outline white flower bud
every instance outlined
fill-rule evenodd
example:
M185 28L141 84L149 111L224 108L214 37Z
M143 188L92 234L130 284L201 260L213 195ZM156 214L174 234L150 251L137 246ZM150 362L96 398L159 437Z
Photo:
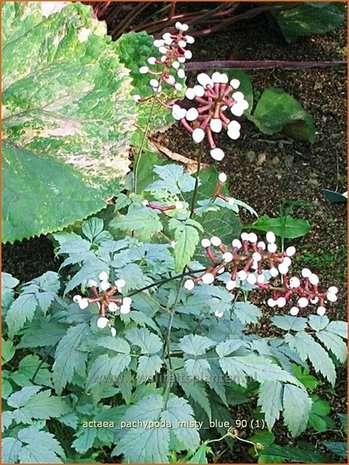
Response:
M197 79L198 83L202 85L205 89L208 86L212 86L213 84L211 78L205 73L200 73L197 77Z
M166 80L166 82L170 85L176 84L175 83L176 81L174 76L171 75L170 74Z
M239 117L243 115L244 111L242 104L240 102L238 103L234 103L230 108L231 113L235 116Z
M258 239L256 234L252 232L253 233L249 233L249 237L248 240L252 243L256 243Z
M149 84L152 86L150 87L157 88L159 85L159 83L157 79L151 79L149 82Z
M185 64L186 58L184 57L178 57L177 59L179 63L183 64L184 62Z
M310 303L315 304L317 304L319 302L319 298L317 296L313 297L311 300L310 298Z
M186 111L185 109L180 107L179 105L175 104L174 104L172 108L172 115L175 120L180 120L186 117Z
M256 252L252 254L252 258L253 260L258 262L259 261L263 258L262 257L260 253L258 252Z
M229 263L233 260L233 256L232 253L228 252L225 252L222 256L222 257L224 261L224 262Z
M184 23L182 23L182 29L180 29L184 32L188 30L189 28L188 24Z
M286 257L283 258L282 264L286 265L287 267L291 266L291 262L292 263L290 258L286 256Z
M184 79L186 75L185 74L185 73L184 69L180 69L177 71L177 75L180 79Z
M202 247L206 248L209 247L210 247L211 243L211 241L210 240L205 238L206 239L202 239L201 243Z
M316 274L312 273L309 277L309 282L313 285L318 285L319 283L319 278Z
M276 238L275 234L271 231L268 231L266 235L266 239L268 243L275 243L276 239Z
M211 119L210 123L210 127L213 132L217 133L221 132L222 128L222 121L220 119L216 118L212 119Z
M199 97L203 97L205 93L205 90L203 86L199 85L195 85L193 88L195 95L195 96Z
M214 246L219 247L222 243L221 239L220 238L216 236L212 236L210 240L211 244Z
M128 297L124 297L122 301L123 305L130 306L132 303L132 298Z
M292 290L293 289L300 287L301 283L298 277L291 277L289 282L289 286Z
M153 42L154 46L157 48L162 47L165 43L166 42L162 39L155 39Z
M235 289L236 287L236 281L232 280L228 280L230 281L227 281L226 285L226 289L230 291L231 290Z
M289 269L287 265L288 264L280 263L278 266L278 272L279 270L280 274L285 275L288 273L288 269Z
M111 334L114 338L115 337L117 333L115 328L113 327L111 327Z
M110 281L101 281L99 286L102 291L108 291L106 290L110 289L111 285L109 282Z
M142 97L139 95L135 95L134 94L133 99L135 102L139 102L140 101Z
M89 306L89 302L88 299L84 298L82 298L78 303L78 304L80 308L81 309L85 309Z
M282 296L278 298L276 302L278 307L281 308L282 308L286 305L287 301L286 301L285 297L282 297Z
M240 85L240 81L237 79L232 79L230 82L230 86L234 89L238 89Z
M224 314L224 312L217 310L216 309L215 313L214 313L217 318L221 318Z
M275 243L269 243L267 246L267 248L268 252L273 253L275 253L277 249L277 247Z
M184 53L184 57L188 60L192 58L192 52L190 50L186 50Z
M126 281L123 279L119 279L115 281L115 286L119 289L123 288L126 284Z
M241 236L242 241L248 241L249 239L249 233L245 232L243 232L242 231Z
M191 35L186 35L185 37L185 41L186 40L188 44L193 44L195 41L194 37L190 36Z
M240 240L238 239L234 239L232 242L232 246L238 248L239 250L242 246L242 244Z
M178 42L178 46L182 48L185 48L187 44L185 40L181 40L179 41Z
M154 57L149 57L147 61L148 61L149 64L154 65L155 65L156 61L156 58Z
M267 249L266 248L266 246L265 242L261 241L257 243L257 247L263 250Z
M295 306L291 308L289 312L291 314L289 315L296 316L297 316L299 312L299 308Z
M242 92L238 91L232 94L232 98L237 102L244 100L244 94Z
M114 302L110 302L108 306L108 310L111 312L116 312L118 309L118 307L116 303Z
M307 298L303 297L301 297L300 299L299 297L298 303L297 301L299 307L302 308L304 308L308 306L309 302Z
M337 301L337 299L338 299L336 294L333 294L329 292L327 292L327 299L329 302L333 302L332 303Z
M265 277L263 273L259 274L257 276L257 283L259 284L263 284L265 281Z
M221 183L225 183L227 179L227 175L224 173L220 173L218 177L218 178Z
M120 309L120 313L125 315L126 314L130 313L131 309L130 306L124 304L122 305L121 305Z
M215 160L217 161L221 161L224 157L225 155L222 149L218 148L215 148L210 151L210 153L211 157Z
M213 274L211 273L205 273L202 277L202 282L205 284L211 284L214 282L214 278L215 279Z
M175 28L178 30L182 30L182 23L180 22L176 22L175 24Z
M172 44L173 40L171 37L171 34L167 32L163 34L162 39L164 40L165 44L170 45Z
M196 143L200 143L205 137L205 131L201 128L195 128L192 134L193 141Z
M332 294L337 294L338 292L338 288L336 286L332 286L328 288L328 292Z
M142 201L142 206L147 206L149 203L149 201L145 199L145 200Z
M241 269L238 273L238 277L241 281L245 281L247 279L247 275L246 271L242 270Z
M73 298L73 302L78 303L82 300L82 296L78 295L74 295Z
M180 67L180 63L178 61L174 61L172 64L172 66L174 69L178 69Z
M108 273L106 272L101 272L98 277L99 277L100 282L101 281L105 281L108 280Z
M272 298L269 298L267 302L268 306L273 308L274 307L277 305L277 301Z
M166 54L168 50L166 46L162 46L158 48L159 52L163 54Z
M175 89L179 91L183 89L183 85L181 83L177 82L175 85Z
M319 306L317 309L317 314L320 316L324 316L326 312L326 308L322 306Z
M274 278L278 276L279 272L278 272L277 268L273 267L269 270L271 277L273 277Z
M289 257L293 256L296 252L296 248L293 246L291 246L287 248L286 251L286 255Z
M195 284L195 282L193 280L189 279L187 280L186 280L184 284L184 288L190 291L191 290L194 288Z
M187 121L193 121L197 119L199 115L198 110L195 108L193 107L188 110L187 109L186 117Z
M250 273L247 277L247 282L252 285L256 284L257 280L257 277L252 273Z
M188 87L185 93L185 97L190 100L193 100L195 98L195 94L194 89L189 87L189 89Z
M304 278L308 278L310 277L312 273L308 268L303 268L305 269L302 269L301 273Z
M184 206L183 202L179 201L178 200L175 204L176 209L183 209L184 207Z
M147 66L143 66L139 68L139 70L140 74L147 74L149 71L149 67Z
M99 317L97 321L97 327L101 329L105 328L109 323L109 320L105 317Z

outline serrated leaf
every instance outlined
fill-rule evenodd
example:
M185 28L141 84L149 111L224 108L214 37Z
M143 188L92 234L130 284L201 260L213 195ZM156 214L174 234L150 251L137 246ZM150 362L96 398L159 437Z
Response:
M1 275L1 297L2 301L3 315L5 315L5 313L12 302L13 302L14 298L14 288L19 284L19 280L15 278L10 274L8 273L2 272Z
M108 336L107 336L99 338L96 342L96 345L119 353L128 354L130 353L130 347L126 340L118 337Z
M78 349L80 345L89 334L90 330L88 323L81 323L74 327L70 327L67 331L66 335L60 341L55 352L55 361L53 365L53 379L56 391L59 395L68 382L71 382L75 373L79 374L83 376L85 372L85 368L88 354Z
M308 320L309 324L313 330L317 331L327 328L325 327L329 324L329 320L327 316L311 315L309 315Z
M258 319L261 318L262 314L261 310L255 305L249 302L236 302L233 307L233 312L236 316L241 322L242 324L246 324L257 323Z
M7 437L2 439L2 463L7 463L11 464L18 463L18 461L19 453L22 447L22 443L17 439L11 437Z
M336 375L335 367L331 359L325 349L318 343L314 340L312 336L300 330L295 336L289 338L289 346L298 353L302 360L306 361L308 359L316 371L320 372L323 376L327 378L332 385L335 383Z
M132 232L142 241L148 241L156 234L162 231L163 227L158 214L153 210L144 206L139 207L132 206L129 209L127 214L118 216L110 222L109 226L113 229Z
M141 350L141 354L150 355L154 354L158 352L162 349L162 342L160 338L156 334L152 333L146 328L133 328L125 333L125 337L133 344L139 346Z
M189 334L180 339L179 344L180 349L184 352L189 355L199 356L200 355L204 355L208 349L215 345L214 341L204 336Z
M334 441L324 441L323 443L326 448L331 452L336 455L346 460L348 455L347 444L346 442Z
M64 452L58 441L54 437L53 435L47 432L37 430L35 426L22 429L18 432L18 439L24 444L19 453L20 463L62 463L60 457L64 457Z
M186 450L194 450L200 445L200 437L196 427L184 426L187 421L190 426L191 421L193 424L195 420L193 411L187 400L174 396L168 400L165 411L161 415L161 419L171 422L173 433Z
M2 363L4 364L8 362L12 359L15 354L15 348L12 341L10 340L4 340L2 337Z
M347 346L339 336L326 330L316 331L316 336L325 346L329 350L337 357L340 362L344 363L347 358Z
M205 387L204 383L196 380L194 384L192 381L185 381L185 373L183 370L179 370L176 379L179 384L185 393L186 397L191 397L197 404L203 408L207 415L210 421L212 416L210 403Z
M258 404L265 416L265 420L270 431L274 425L275 421L279 419L282 408L282 392L283 388L281 383L277 381L264 381L260 386L258 400Z
M204 359L187 359L184 364L187 374L189 377L198 379L199 380L207 380L207 379L210 375L210 365L208 361Z
M174 233L175 244L174 248L175 264L175 270L178 272L182 271L185 266L189 263L194 254L196 247L199 242L199 234L196 228L188 224L177 222Z
M208 446L206 442L202 443L204 444L201 444L193 456L186 462L189 463L197 464L204 463L208 463L207 454L212 454L212 449Z
M26 405L30 398L39 392L42 388L41 386L26 386L9 397L7 401L8 405L14 408L20 408Z
M32 320L38 304L36 298L34 294L22 294L12 303L7 313L6 318L6 322L8 326L10 338L17 333L23 327L26 322Z
M303 449L298 446L297 447L281 446L275 444L262 450L262 456L267 457L273 456L278 461L275 463L292 463L316 463L314 464L323 463L329 463L330 461L329 457L313 449L311 450ZM270 463L270 461L262 462L263 463Z
M161 179L152 183L146 187L145 191L152 191L161 190L169 193L170 194L179 194L193 191L195 184L195 178L191 176L186 172L184 170L183 166L174 164L168 164L161 166L155 166L154 171Z
M72 444L74 448L78 453L83 454L85 453L92 447L95 440L97 436L97 430L98 429L94 428L84 427L86 428L82 428L76 433L76 437Z
M272 323L279 328L288 331L304 331L307 325L307 318L288 316L273 316L271 319Z
M297 436L306 429L311 408L312 403L306 392L302 389L296 386L289 384L284 385L283 400L283 413L284 421L293 436Z
M32 419L43 420L59 417L67 412L68 408L67 404L60 397L52 396L50 390L38 392L28 400L25 405L18 409L13 411L14 418L17 423L32 423Z
M331 321L326 328L326 330L339 336L345 339L347 339L348 335L348 326L347 322L343 321Z
M117 380L122 371L128 367L131 362L131 355L123 353L120 353L111 357L107 354L104 354L98 357L93 363L89 371L86 383L89 387L102 383L109 383L110 381L117 382Z
M137 371L137 381L145 382L149 379L153 378L156 373L160 373L163 362L159 355L155 355L145 356L139 356L139 361Z

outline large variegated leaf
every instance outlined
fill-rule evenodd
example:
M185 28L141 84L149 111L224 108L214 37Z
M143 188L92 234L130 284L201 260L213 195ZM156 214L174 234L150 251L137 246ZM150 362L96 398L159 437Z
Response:
M91 214L102 207L101 196L104 202L117 189L118 183L114 180L127 173L129 164L127 153L136 122L135 104L130 94L132 85L128 70L120 63L115 46L105 33L105 27L91 16L90 7L76 3L68 5L59 12L44 18L39 2L19 3L5 2L2 7L3 31L2 52L3 99L3 138L9 144L29 150L38 162L39 157L55 158L60 162L69 165L79 173L80 181L68 186L68 182L60 192L62 199L69 197L69 204L63 213L59 211L60 218L54 218L58 199L51 203L48 195L46 208L54 219L38 229L33 221L33 228L15 232L13 237L5 236L9 226L5 224L4 240L11 240L56 230L63 225ZM27 176L13 169L11 164L8 168L9 183L17 185ZM6 204L8 196L5 191L5 208L9 213L9 218L28 214L24 210L13 212L14 204ZM36 187L34 180L26 179L26 189L19 188L18 194L24 190L34 192ZM39 218L38 205L34 203L30 205L31 218ZM94 185L81 190L83 178ZM56 177L64 176L57 167ZM102 186L107 188L99 192Z

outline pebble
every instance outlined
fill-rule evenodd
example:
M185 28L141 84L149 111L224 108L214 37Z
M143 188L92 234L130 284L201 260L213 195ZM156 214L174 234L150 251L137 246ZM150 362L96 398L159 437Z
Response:
M267 157L265 153L260 153L258 156L257 162L257 166L259 166L265 163Z
M254 163L256 160L256 155L254 151L248 151L246 154L246 158L249 163Z
M272 164L275 166L279 164L280 162L280 160L278 156L274 156L272 160Z
M286 155L285 158L285 163L287 167L291 167L293 164L294 160L294 156L290 155Z

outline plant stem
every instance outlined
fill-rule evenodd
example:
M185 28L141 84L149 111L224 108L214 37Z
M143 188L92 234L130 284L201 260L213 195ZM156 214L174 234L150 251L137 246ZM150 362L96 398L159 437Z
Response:
M185 66L189 70L202 70L222 68L256 69L274 69L278 68L283 69L298 70L316 68L337 67L343 67L347 65L347 61L292 61L270 60L243 61L235 60L229 60L227 61L217 61L195 62L190 62Z
M134 192L137 193L137 182L139 163L143 152L145 141L147 137L149 130L154 107L156 101L155 96L154 96L149 113L146 127L144 131L142 140L140 148L135 161L134 176Z
M191 202L191 205L190 218L192 218L194 214L195 210L195 206L197 198L198 189L199 185L199 178L201 166L201 161L203 149L203 145L201 144L199 149L199 153L197 163L197 168L195 176L195 184Z

